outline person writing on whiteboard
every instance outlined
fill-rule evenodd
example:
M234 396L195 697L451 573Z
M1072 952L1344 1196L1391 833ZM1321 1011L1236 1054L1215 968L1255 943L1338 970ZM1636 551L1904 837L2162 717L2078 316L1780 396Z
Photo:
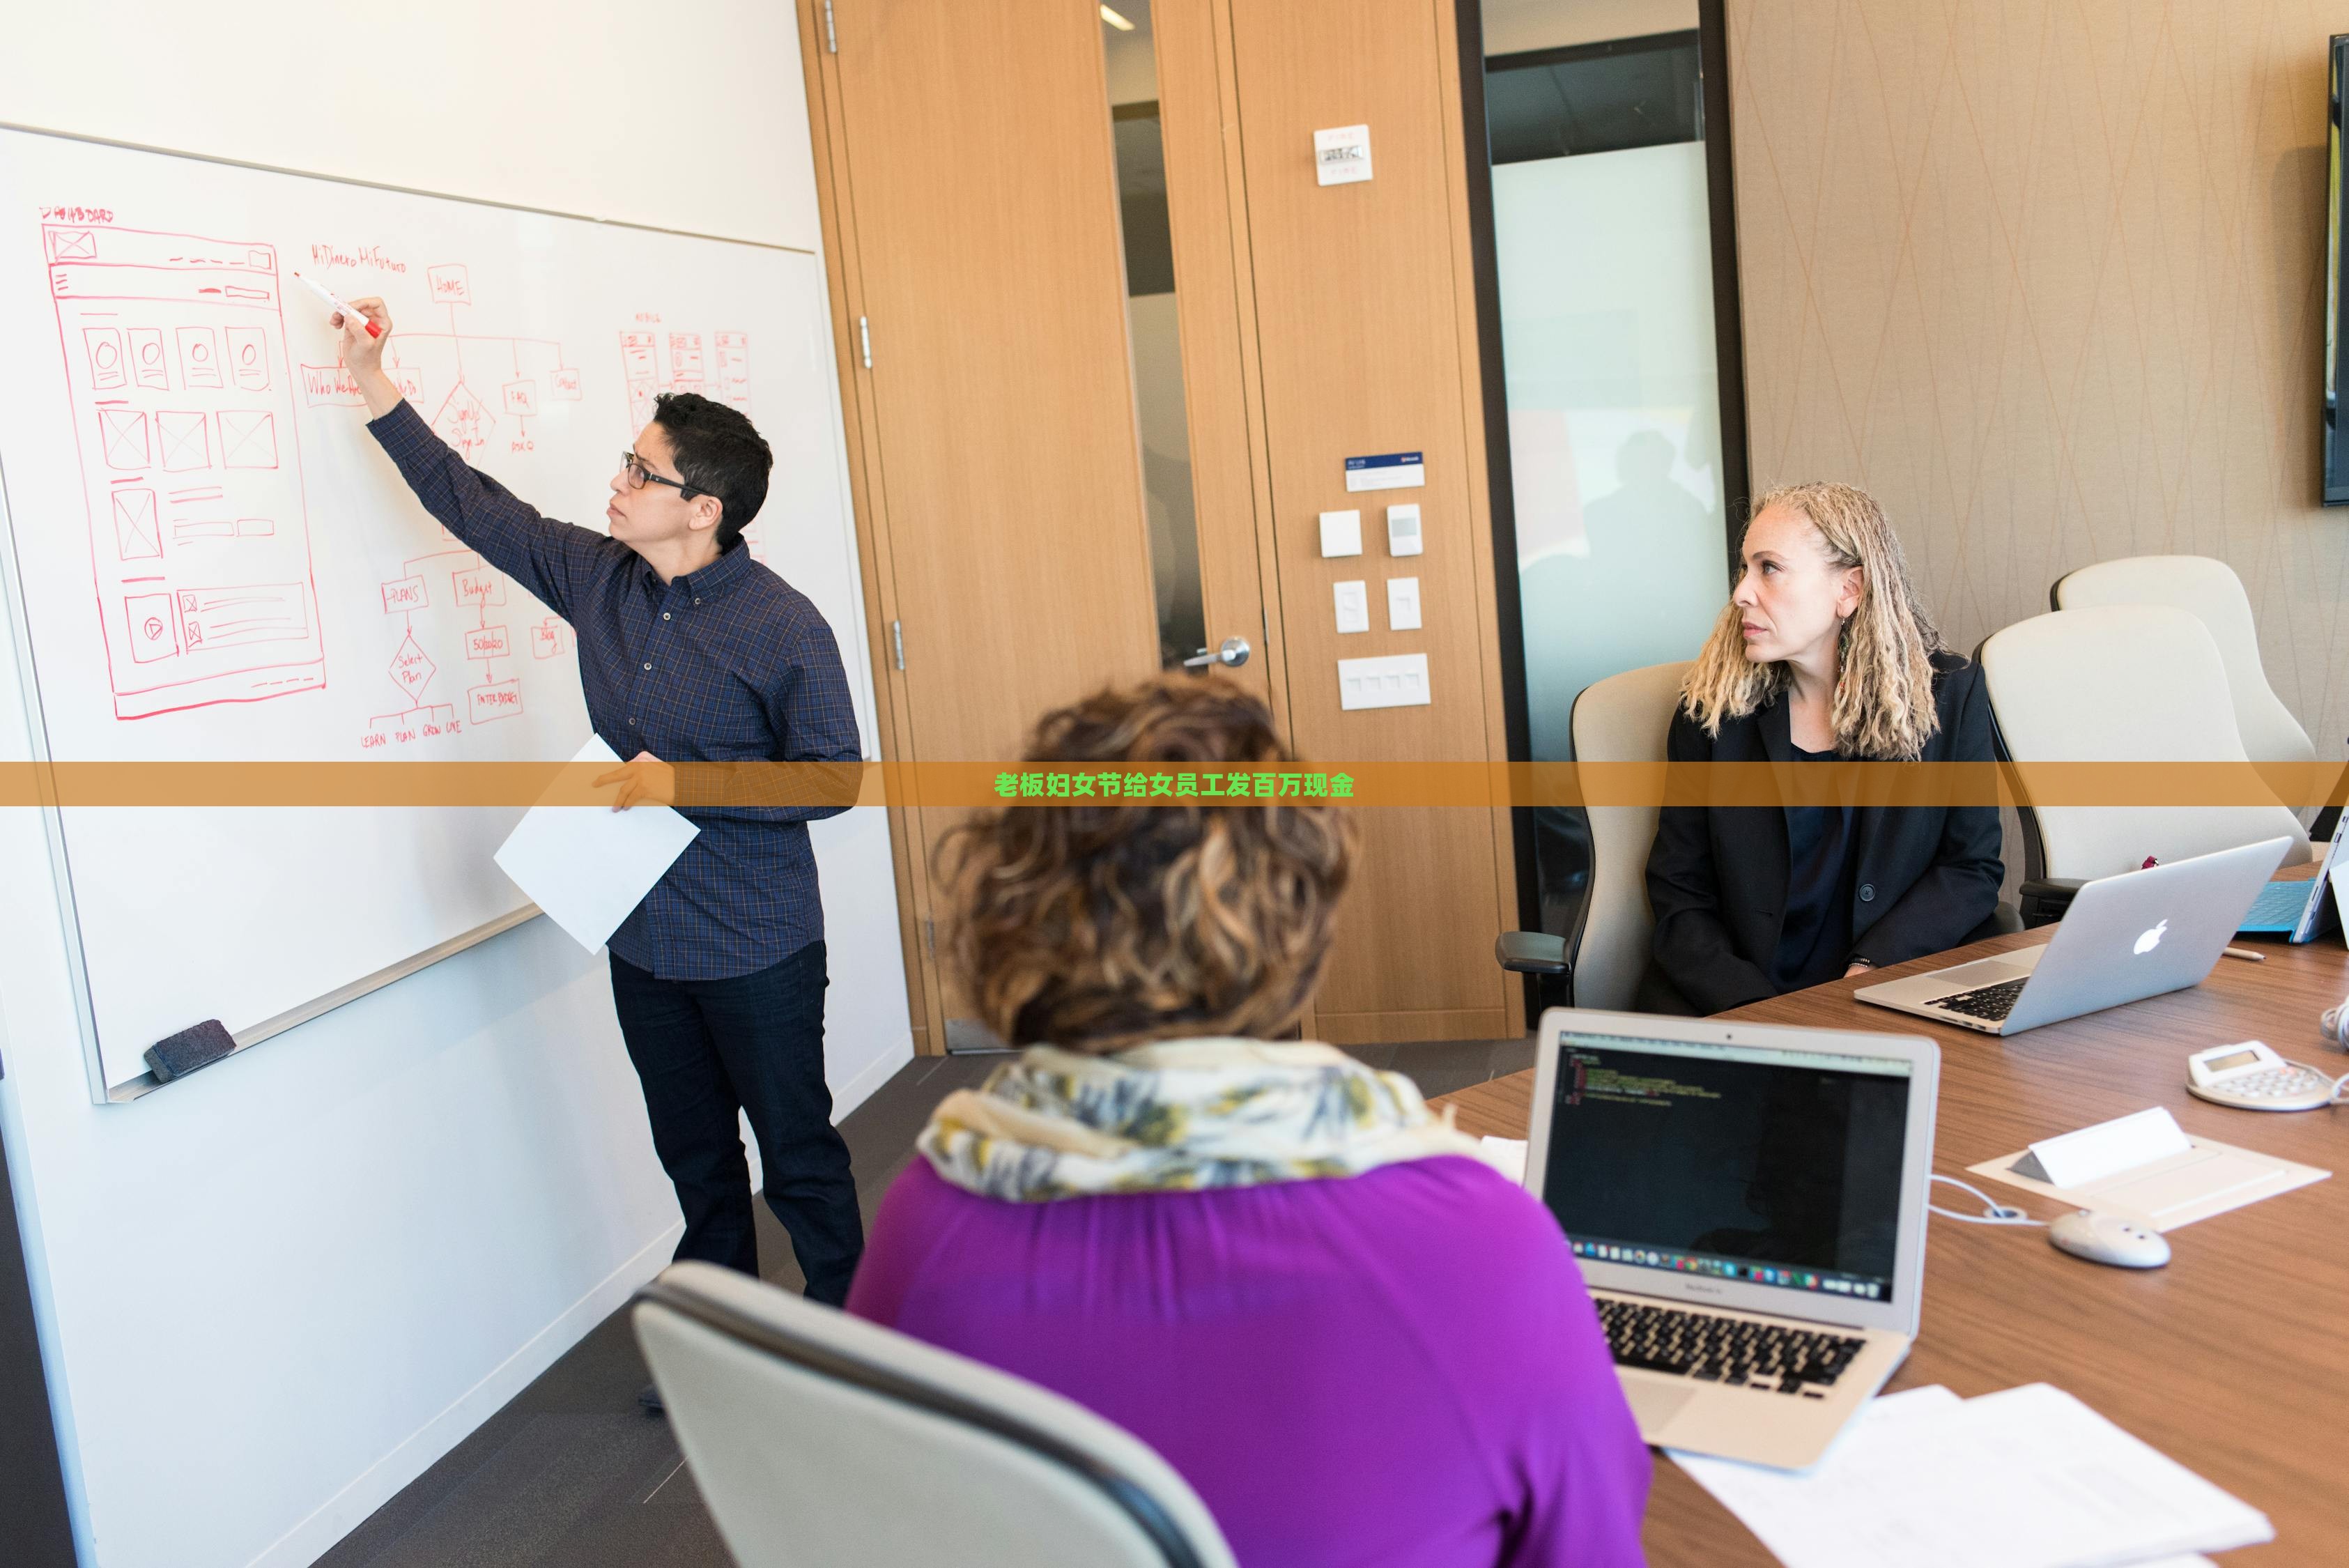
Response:
M737 1112L746 1112L762 1159L767 1202L788 1232L811 1299L843 1303L864 1243L847 1147L833 1126L823 1051L826 954L815 863L806 824L852 805L862 747L833 631L811 601L751 556L741 535L766 498L771 448L740 410L693 394L665 394L610 482L609 535L548 519L465 462L435 434L381 369L393 323L379 298L350 302L378 330L337 312L342 356L372 416L368 427L428 513L574 628L585 701L595 732L629 763L596 782L621 786L616 805L676 804L700 833L609 940L611 979L621 1032L644 1089L656 1149L675 1188L686 1225L675 1255L758 1273L752 1200ZM777 805L696 804L695 769L682 784L675 761L850 764L789 772L818 778L804 802Z

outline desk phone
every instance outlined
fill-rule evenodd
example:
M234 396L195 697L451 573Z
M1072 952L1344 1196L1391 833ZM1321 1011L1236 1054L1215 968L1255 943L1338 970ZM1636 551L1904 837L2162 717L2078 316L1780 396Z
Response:
M2335 1079L2304 1064L2286 1060L2264 1043L2256 1040L2211 1047L2188 1056L2188 1087L2193 1096L2216 1104L2253 1110L2287 1111L2317 1108L2333 1102Z

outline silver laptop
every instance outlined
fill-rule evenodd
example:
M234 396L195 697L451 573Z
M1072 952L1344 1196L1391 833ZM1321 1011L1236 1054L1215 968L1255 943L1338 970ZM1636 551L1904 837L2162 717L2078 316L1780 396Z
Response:
M1921 1038L1553 1009L1543 1014L1526 1184L1556 1215L1580 1262L1641 1435L1650 1443L1792 1469L1809 1466L1903 1360L1918 1330L1938 1081L1939 1048Z
M2091 881L2080 887L2048 943L1856 991L1857 1000L1986 1033L2009 1034L2199 983L2209 974L2293 840L2283 836Z

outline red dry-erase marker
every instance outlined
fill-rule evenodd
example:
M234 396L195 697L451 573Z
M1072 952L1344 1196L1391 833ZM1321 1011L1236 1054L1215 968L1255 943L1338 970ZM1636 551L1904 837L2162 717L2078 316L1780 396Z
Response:
M381 327L360 311L347 304L325 288L296 271L290 275L308 288L335 311L352 320L363 324L370 337L379 337L382 334Z

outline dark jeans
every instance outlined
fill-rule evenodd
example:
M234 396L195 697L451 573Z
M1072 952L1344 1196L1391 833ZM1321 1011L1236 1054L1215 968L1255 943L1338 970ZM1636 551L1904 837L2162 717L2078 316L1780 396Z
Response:
M613 956L610 966L616 1011L627 1050L642 1083L657 1152L676 1189L686 1227L675 1255L758 1274L752 1202L737 1113L745 1111L761 1153L768 1204L789 1234L810 1298L837 1305L844 1302L863 1245L863 1231L847 1146L833 1125L823 1058L823 998L827 981L825 944L817 940L762 971L719 981L665 980Z

